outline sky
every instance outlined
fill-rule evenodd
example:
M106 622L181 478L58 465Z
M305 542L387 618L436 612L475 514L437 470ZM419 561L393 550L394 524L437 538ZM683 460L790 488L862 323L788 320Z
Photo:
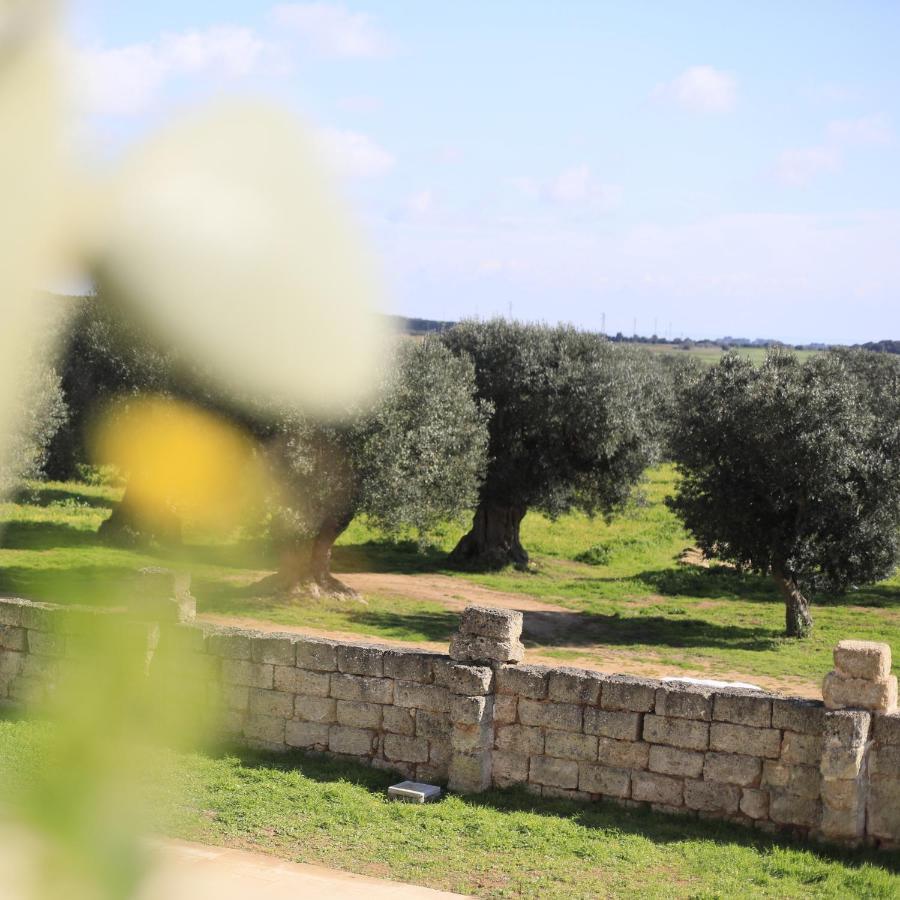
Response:
M289 107L308 124L378 262L389 312L445 320L502 315L533 321L564 321L607 332L852 343L900 336L900 6L891 2L643 2L472 0L361 0L347 4L192 0L72 0L68 28L76 52L72 83L85 114L86 146L101 158L115 158L176 112L224 92L268 98Z

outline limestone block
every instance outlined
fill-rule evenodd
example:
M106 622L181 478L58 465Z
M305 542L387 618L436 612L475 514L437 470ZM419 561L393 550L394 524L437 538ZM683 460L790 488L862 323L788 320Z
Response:
M491 723L483 723L476 725L470 725L454 724L451 733L451 745L453 752L469 753L489 749L493 739Z
M322 751L326 749L328 745L329 730L330 726L326 724L301 721L287 721L285 725L285 741L289 746Z
M893 712L897 705L897 677L892 676L875 681L844 676L835 670L825 676L822 689L825 706L829 709L841 709L852 708L872 710L883 712Z
M878 776L900 778L900 745L876 745L869 751L868 762L868 771L871 776Z
M603 679L601 690L601 705L603 709L614 710L629 710L637 712L649 712L655 708L655 698L658 682L626 676L608 676Z
M461 662L488 663L516 663L523 659L525 650L522 641L488 637L465 633L456 633L451 639L449 654L452 659Z
M882 681L891 674L891 647L886 643L858 640L842 640L835 647L833 653L835 668L837 672L846 677L876 681Z
M336 649L337 668L339 672L356 675L374 677L380 677L384 675L384 649L375 645L339 644Z
M769 788L778 788L803 798L817 798L820 794L820 785L821 777L818 767L795 765L789 765L771 760L766 760L763 765L762 786Z
M631 773L628 769L614 768L595 764L583 763L579 765L579 789L588 793L604 795L619 798L626 798L630 796Z
M330 675L326 673L315 672L304 669L284 666L274 666L274 686L276 690L311 696L328 697L330 690Z
M8 650L19 651L26 651L26 629L13 626L0 624L0 648Z
M644 716L643 731L643 740L656 744L664 744L685 749L706 750L709 745L709 735L710 725L706 722L677 718L671 718L649 714Z
M600 694L601 678L599 673L570 668L562 668L549 671L548 696L550 700L568 703L594 704L598 703Z
M334 645L324 640L319 640L311 638L300 638L296 644L296 663L298 667L325 672L333 672L337 670L336 657L336 649Z
M655 699L655 711L657 715L668 717L694 719L708 722L712 717L713 693L711 689L690 685L668 685L656 690Z
M272 690L256 688L251 688L249 692L249 712L255 716L269 716L285 718L292 718L294 709L294 699L292 695Z
M858 710L843 710L841 711L829 711L824 715L823 734L826 746L855 747L865 744L869 737L873 717L869 712Z
M300 720L330 724L337 721L337 701L331 698L315 696L298 695L294 698L294 717Z
M464 695L485 695L491 692L494 680L493 671L489 666L450 664L435 670L435 677L436 683L443 685L453 694Z
M744 814L753 819L763 819L768 818L769 796L767 791L754 788L743 787L739 807Z
M821 808L818 799L799 796L778 790L770 793L769 808L769 816L771 820L779 824L814 828L818 825L821 812Z
M807 734L785 731L783 737L780 758L783 762L807 765L818 765L822 752L823 740L820 735Z
M0 678L5 679L11 678L19 674L23 667L26 657L26 653L9 650L0 650Z
M433 667L436 660L446 660L446 656L425 651L411 651L395 649L383 651L383 675L399 680L429 684L433 679Z
M382 726L384 731L397 734L408 735L414 735L416 726L416 720L411 710L388 705L383 707L383 722Z
M807 734L817 735L821 733L823 728L825 708L821 701L809 700L775 698L773 702L772 717L772 727Z
M703 772L704 779L710 781L734 784L746 787L758 785L762 771L762 760L758 757L739 754L708 752L705 757Z
M212 655L240 660L251 660L251 639L248 634L235 631L223 631L206 634L206 651Z
M222 662L222 682L269 689L273 687L273 665L254 663L247 660L225 658Z
M394 681L394 703L398 706L423 710L446 713L449 709L449 694L446 688L441 686L401 681Z
M615 768L646 769L649 761L650 745L644 742L619 741L600 737L598 741L598 760L601 764Z
M281 717L262 715L250 715L245 719L243 732L245 737L276 744L285 742L285 719Z
M538 726L579 733L582 729L582 716L583 708L579 705L536 701L523 698L519 700L518 711L520 722L526 725Z
M573 760L596 761L598 756L598 740L595 736L550 730L546 733L545 744L545 755Z
M461 696L453 695L450 699L450 718L453 722L461 724L476 724L492 720L493 704L493 698L482 696Z
M492 755L493 782L499 787L505 787L526 782L528 778L529 756L525 754L495 750Z
M525 755L539 755L544 753L544 731L539 728L520 725L499 726L496 731L495 744L499 750L516 752Z
M295 640L292 636L274 635L254 636L251 641L251 658L254 662L265 663L282 666L294 666L296 658L295 647Z
M897 841L900 836L900 779L875 778L870 782L867 806L867 828L869 835L883 839Z
M29 630L27 634L28 651L33 654L45 656L60 657L65 655L67 636L53 632L42 632Z
M828 839L846 841L862 837L865 832L866 816L863 804L852 810L848 810L831 807L825 805L822 810L819 830L822 836Z
M529 776L531 781L539 784L563 788L574 789L578 787L578 762L543 756L533 756L530 762Z
M900 745L900 713L892 714L878 714L873 717L874 733L874 739L880 744Z
M383 740L384 755L389 759L411 762L427 762L429 758L429 746L427 741L421 738L392 734L385 734Z
M859 777L864 762L866 749L865 745L861 745L846 747L826 744L823 750L820 766L820 771L823 777L829 779L855 779Z
M691 750L684 750L665 745L654 745L650 747L648 766L649 771L665 774L693 778L700 777L704 767L704 753Z
M249 706L249 688L245 686L229 685L222 685L220 689L222 701L225 707L230 710L239 711L246 711Z
M716 782L709 782L701 780L686 779L684 783L684 805L690 808L703 811L733 814L738 812L742 794L742 790L738 785Z
M729 723L713 722L710 726L709 746L711 750L770 758L777 758L780 752L781 734L778 729L757 728Z
M436 767L441 767L446 770L449 766L453 753L449 738L429 741L429 763Z
M639 771L632 773L632 796L634 800L665 804L671 806L681 806L683 799L683 779L654 773Z
M386 704L391 703L393 699L395 682L391 679L335 673L331 677L331 689L330 693L335 699L361 701Z
M862 781L858 779L824 779L821 784L821 794L824 806L833 810L841 810L855 813L864 808L865 802L865 787Z
M505 641L518 641L521 636L523 623L523 614L519 611L501 608L474 606L467 606L462 614L460 624L460 631L466 634L493 638Z
M771 726L772 700L769 696L736 690L717 691L714 698L713 715L713 720L749 726L767 728Z
M640 739L642 728L642 717L640 713L625 711L610 711L589 707L584 710L584 732L618 740L635 741Z
M329 750L333 752L361 756L370 755L374 750L377 736L375 730L363 729L337 725L332 725L329 730L328 741ZM400 738L393 734L392 738Z
M416 724L415 736L433 740L447 738L452 730L452 723L450 717L447 713L418 709L415 714Z
M491 778L491 751L483 751L475 754L467 755L458 753L453 755L449 765L449 789L461 793L473 793L485 790L490 786Z
M500 694L494 696L493 713L495 723L500 724L506 724L515 723L517 716L517 710L518 698L512 695Z
M510 694L534 700L539 700L547 698L549 671L543 667L523 665L508 665L497 668L497 689L499 693Z
M336 719L338 724L361 728L373 729L377 730L381 728L383 706L379 704L370 702L337 700L336 705Z

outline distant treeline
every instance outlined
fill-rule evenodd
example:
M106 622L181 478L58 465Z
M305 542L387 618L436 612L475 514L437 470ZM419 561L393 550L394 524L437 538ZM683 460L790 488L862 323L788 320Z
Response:
M864 343L856 346L863 349L878 352L896 354L900 354L900 340L882 340L878 341Z

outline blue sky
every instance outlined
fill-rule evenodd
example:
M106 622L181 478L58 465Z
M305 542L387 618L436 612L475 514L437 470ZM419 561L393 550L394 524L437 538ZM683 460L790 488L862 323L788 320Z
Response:
M263 95L287 105L305 119L337 173L354 214L378 255L393 312L444 319L509 313L530 320L567 321L608 331L715 336L773 337L791 341L857 341L900 336L900 63L896 53L900 5L888 2L695 3L589 2L422 2L296 3L76 0L70 8L70 30L79 55L77 86L90 112L91 142L98 154L114 157L177 109L223 91Z

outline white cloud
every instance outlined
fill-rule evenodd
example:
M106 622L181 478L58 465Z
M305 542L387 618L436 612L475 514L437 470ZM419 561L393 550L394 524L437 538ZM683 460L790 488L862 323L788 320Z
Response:
M606 211L618 205L622 195L622 188L618 185L604 183L597 178L587 164L578 164L564 170L554 177L543 181L529 177L517 177L508 179L508 184L518 193L527 197L538 198L549 204L573 209Z
M806 148L788 149L782 152L778 158L775 169L777 178L786 185L803 187L808 185L820 175L837 171L842 163L842 157L837 149L827 146L815 146Z
M883 146L890 145L894 139L894 133L890 122L885 115L870 115L857 118L835 120L829 123L826 132L829 140L839 144L861 146Z
M321 153L338 174L349 177L377 177L385 174L395 165L395 158L367 135L352 131L333 129L320 129L317 133L317 139Z
M723 113L732 110L736 104L737 88L736 80L731 74L707 65L691 66L670 82L659 84L653 91L653 97L674 102L690 111L702 113Z
M294 3L277 5L270 14L275 23L298 34L314 52L322 56L344 58L377 58L389 55L391 48L389 42L369 14L352 12L343 6L324 3Z
M76 99L88 112L109 115L133 115L144 111L159 95L167 81L178 76L203 73L233 78L247 75L256 67L269 47L251 28L223 25L200 31L164 34L157 40L116 48L97 48L80 52L74 60L74 79Z

